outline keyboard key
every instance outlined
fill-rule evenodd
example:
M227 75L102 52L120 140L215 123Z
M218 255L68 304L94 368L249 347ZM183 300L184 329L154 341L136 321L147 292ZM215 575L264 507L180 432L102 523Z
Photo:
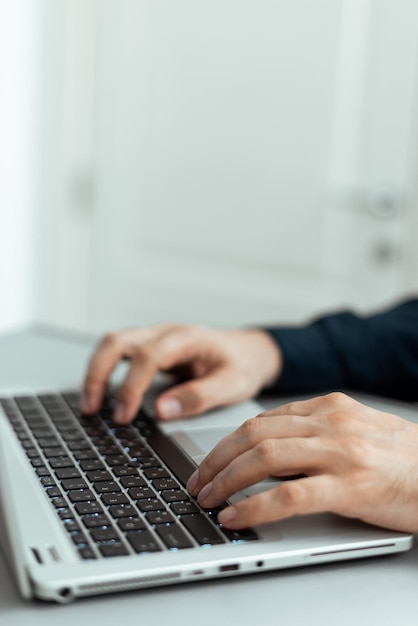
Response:
M123 517L118 520L118 525L121 530L127 532L127 531L138 530L146 529L147 527L143 519L139 517Z
M86 472L87 478L92 482L109 481L113 480L111 475L108 471L104 470L92 470L94 471L90 471Z
M89 460L84 460L80 462L80 466L83 471L100 470L106 470L105 466L101 460L97 459L93 459Z
M57 469L55 473L58 479L63 480L63 479L76 478L81 478L81 474L80 473L76 467L70 467L61 469L61 468Z
M51 486L46 489L46 492L49 498L59 497L62 495L60 490L59 488L55 486Z
M190 501L184 502L175 502L171 504L171 509L175 514L180 516L185 515L195 514L200 512L198 507L194 503Z
M145 531L131 532L127 533L127 537L132 547L136 553L157 552L162 550L152 535L150 531L144 530Z
M96 559L96 557L93 551L88 547L79 547L78 551L80 555L83 560L92 560Z
M136 504L140 510L141 511L145 513L147 512L161 510L165 510L165 508L163 502L157 498L152 498L154 499L144 500L138 500Z
M72 503L76 503L94 500L94 495L92 491L88 489L79 489L77 490L73 490L68 492L68 496L70 500Z
M156 494L153 490L148 487L136 487L128 490L128 493L130 497L134 500L139 500L146 499L155 498Z
M114 505L109 507L109 512L113 518L129 517L137 515L136 509L132 505L128 504L126 505Z
M114 481L101 481L96 483L95 483L94 487L96 492L101 494L102 493L111 493L120 492L121 490L118 484Z
M145 469L144 471L144 475L149 479L154 480L152 479L163 478L169 478L170 476L169 472L164 468L162 467L158 467L160 468L153 468Z
M123 556L129 554L129 553L125 546L120 542L115 542L107 544L99 545L99 549L101 553L104 557L110 557Z
M89 502L80 502L75 504L75 509L79 515L84 515L96 513L104 513L104 510L101 504L97 501L94 500Z
M189 496L182 490L171 490L167 491L162 491L161 496L165 502L169 502L168 503L172 502L188 500Z
M119 539L118 533L111 526L106 528L99 528L91 530L90 533L95 542L106 542Z
M166 490L176 489L180 488L180 486L174 479L170 478L159 478L161 479L156 479L152 481L152 485L155 489L159 491Z
M94 514L92 515L86 515L82 517L82 522L88 529L93 528L97 528L110 525L110 521L108 517L104 514Z
M122 477L120 481L120 482L125 488L140 487L145 487L147 483L146 482L143 478L137 475L131 476ZM137 470L135 468L135 473L137 474Z
M50 460L50 466L54 469L58 469L62 468L73 467L74 463L72 459L68 457L59 457Z
M51 501L55 508L66 508L68 503L67 502L64 497L55 497L51 499Z
M225 543L225 539L220 535L216 529L206 517L202 514L197 514L193 515L187 515L181 518L182 523L186 526L187 529L200 545L215 545Z
M111 493L109 494L103 494L101 497L102 501L108 506L113 505L125 504L129 504L129 501L127 497L122 493Z
M118 477L133 476L137 476L138 472L137 468L128 465L124 466L122 466L116 465L118 466L113 466L112 469L113 473Z
M50 476L43 476L40 481L43 486L46 487L51 487L56 485L56 483L54 479Z
M193 543L187 536L183 530L177 525L169 525L167 526L157 526L155 530L166 546L170 549L183 549L193 547Z
M80 489L84 489L88 487L88 484L81 477L79 478L74 478L66 479L62 480L61 484L65 491Z
M146 518L149 523L153 525L168 524L175 523L176 519L166 510L161 511L152 511L146 514Z

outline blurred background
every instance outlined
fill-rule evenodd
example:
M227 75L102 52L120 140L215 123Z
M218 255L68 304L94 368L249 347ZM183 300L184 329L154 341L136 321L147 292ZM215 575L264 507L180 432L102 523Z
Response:
M418 64L418 2L412 0L56 0L0 0L0 283L1 289L0 332L36 323L96 334L109 329L164 321L195 322L226 326L270 322L297 323L319 313L343 307L366 312L418 292Z

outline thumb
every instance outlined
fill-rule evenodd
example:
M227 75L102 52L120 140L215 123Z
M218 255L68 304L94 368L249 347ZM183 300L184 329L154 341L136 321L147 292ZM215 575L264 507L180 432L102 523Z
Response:
M162 419L172 419L194 415L208 410L232 400L229 397L231 391L227 375L221 371L215 373L200 379L188 381L170 388L170 390L160 395L156 401L155 406L156 415Z

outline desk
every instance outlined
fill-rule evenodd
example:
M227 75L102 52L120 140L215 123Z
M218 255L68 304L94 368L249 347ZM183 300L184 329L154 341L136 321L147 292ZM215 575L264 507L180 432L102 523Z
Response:
M352 626L373 625L386 626L416 624L418 611L418 543L411 551L393 556L293 569L234 578L145 590L86 599L64 606L22 601L16 590L0 553L0 625L6 626L49 626L97 623L101 626L114 626L119 623L163 626L170 623L189 625L195 618L200 626L228 625L251 626L262 618L265 624L290 625ZM94 342L93 338L65 334L45 329L30 329L0 338L0 390L9 387L43 387L77 385ZM380 407L387 407L393 412L395 407L407 414L409 408L381 401Z

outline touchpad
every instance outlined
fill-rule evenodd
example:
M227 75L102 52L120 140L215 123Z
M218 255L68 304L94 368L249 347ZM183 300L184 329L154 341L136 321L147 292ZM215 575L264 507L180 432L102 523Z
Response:
M217 443L231 432L232 432L233 428L223 427L216 427L212 428L195 428L188 431L179 430L171 433L171 436L181 448L183 448L192 459L198 464L205 457L208 452L212 450Z

